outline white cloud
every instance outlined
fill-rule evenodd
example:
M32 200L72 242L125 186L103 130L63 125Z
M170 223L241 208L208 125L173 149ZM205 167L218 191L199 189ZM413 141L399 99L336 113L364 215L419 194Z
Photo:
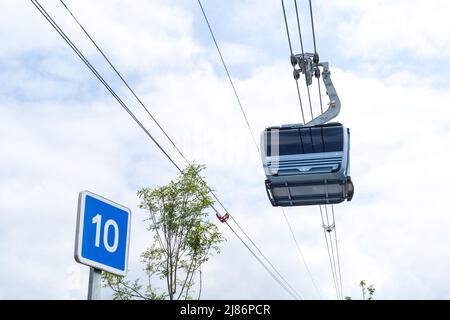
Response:
M181 7L165 1L134 1L132 4L117 0L115 1L68 1L68 5L72 7L73 11L89 32L96 39L100 39L99 44L117 64L126 70L145 73L145 69L157 69L162 63L173 66L173 68L186 68L188 63L192 63L192 57L200 53L202 49L192 37L192 19L191 14Z
M375 60L381 62L394 57L401 63L403 60L402 56L412 56L417 60L434 59L442 61L444 56L450 54L450 46L447 40L450 35L447 20L447 14L450 9L448 1L439 0L425 1L416 0L412 1L403 0L399 1L389 1L385 0L369 1L344 0L339 2L323 0L317 3L315 11L318 29L323 38L336 38L336 44L342 54L350 58L356 58L370 60Z

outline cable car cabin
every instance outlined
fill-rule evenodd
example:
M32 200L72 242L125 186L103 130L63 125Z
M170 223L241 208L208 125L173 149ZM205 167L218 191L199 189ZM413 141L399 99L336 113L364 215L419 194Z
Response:
M265 182L267 194L273 206L295 206L333 204L339 203L345 200L351 201L354 191L353 184L349 175L349 130L340 123L330 123L312 126L294 125L284 125L280 127L272 127L265 129L261 135L261 154L265 173L267 178Z

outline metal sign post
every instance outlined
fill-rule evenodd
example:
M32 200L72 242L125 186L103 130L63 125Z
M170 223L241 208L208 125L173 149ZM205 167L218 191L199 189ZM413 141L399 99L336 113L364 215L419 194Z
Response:
M89 278L88 293L88 300L100 300L101 298L101 276L102 270L91 267L90 268Z

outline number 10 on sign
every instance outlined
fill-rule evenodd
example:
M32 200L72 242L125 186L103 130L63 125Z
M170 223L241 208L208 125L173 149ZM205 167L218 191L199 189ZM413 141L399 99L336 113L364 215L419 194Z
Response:
M79 194L76 236L75 247L75 260L81 263L92 267L119 275L125 275L127 268L128 252L130 228L131 212L128 208L88 191L84 191Z
M115 220L110 219L109 218L104 225L103 238L103 244L107 251L111 252L109 253L114 253L117 249L118 246L119 232L118 226ZM102 217L99 213L92 219L92 223L96 224L96 228L95 245L97 248L100 247L100 239L101 227ZM114 241L112 246L109 245L108 241L109 227L113 225L114 231Z

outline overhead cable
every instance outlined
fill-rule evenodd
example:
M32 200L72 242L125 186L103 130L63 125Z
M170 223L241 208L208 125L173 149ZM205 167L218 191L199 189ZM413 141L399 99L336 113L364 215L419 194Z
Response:
M243 115L247 124L249 131L256 145L256 143L249 122L234 85L230 74L228 70L227 65L220 50L219 46L213 31L208 19L205 11L200 0L198 0L199 5L201 9L202 13L211 35L220 58L229 80L233 90L235 94ZM315 282L303 256L302 257L312 282L318 292L320 297L320 292ZM299 88L298 83L297 82L297 89L303 120L304 116L303 110ZM292 46L289 40L289 45L292 54ZM265 258L267 257L261 252L259 253ZM258 156L260 151L257 145ZM292 229L288 223L288 226L292 232ZM292 233L292 235L295 240L295 235ZM255 245L255 246L259 252L259 248ZM298 241L297 244L297 248L299 249ZM253 244L253 242L249 237L249 239ZM289 37L289 31L288 33L288 39ZM246 232L242 230L245 233Z
M176 167L179 172L183 172L181 169L164 149L156 140L122 100L97 71L77 47L64 32L37 0L30 0L37 9L57 32L82 61L105 87L109 92L119 103L138 125L163 153L172 164ZM291 295L296 298L294 294L288 290L274 274L270 272L270 275ZM241 241L250 251L255 258L256 255L240 237L238 237ZM219 214L218 210L211 204L211 208L218 214ZM268 267L264 265L260 259L257 259L267 271ZM226 223L231 230L236 234L233 228L227 223Z

